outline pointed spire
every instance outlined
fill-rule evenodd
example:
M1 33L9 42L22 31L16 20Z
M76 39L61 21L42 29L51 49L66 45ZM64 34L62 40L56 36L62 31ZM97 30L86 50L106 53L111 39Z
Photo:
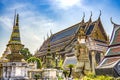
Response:
M100 20L101 14L101 10L99 10L100 12L98 19L99 20Z
M15 23L16 15L16 8L15 11L14 20L13 27L15 27L16 21Z
M85 13L84 11L83 14L82 21L80 22L84 23Z
M14 22L13 29L9 43L21 43L20 37L19 24L19 15L17 14L16 16L16 9L15 11Z
M19 13L18 15L17 13L16 22L15 26L19 26Z

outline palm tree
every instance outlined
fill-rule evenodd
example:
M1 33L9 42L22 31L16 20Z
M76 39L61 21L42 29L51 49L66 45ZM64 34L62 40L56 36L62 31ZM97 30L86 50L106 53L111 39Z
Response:
M35 80L38 80L40 76L39 74L35 74L35 76L34 74Z
M40 59L35 57L31 57L27 60L28 64L30 62L37 62L37 68L42 68L42 64Z
M66 78L68 73L68 71L67 70L63 70L64 77Z
M71 77L72 72L72 68L75 66L73 64L69 64L68 67L70 71L68 77Z

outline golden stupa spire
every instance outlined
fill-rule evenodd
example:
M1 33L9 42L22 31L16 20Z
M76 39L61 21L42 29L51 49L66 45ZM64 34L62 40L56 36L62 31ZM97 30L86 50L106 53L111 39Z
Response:
M11 36L9 43L9 44L16 43L14 44L18 43L16 44L21 44L20 36L19 25L19 14L16 15L16 11L15 10L14 22L13 26L13 30Z
M16 21L15 27L16 26L20 27L19 26L19 14L17 14Z
M14 19L13 26L14 28L16 21L15 23L16 15L16 9L15 12Z
M7 43L7 48L8 46L11 52L12 53L6 56L8 57L10 61L22 61L20 60L24 58L23 57L20 53L19 55L21 49L25 46L21 44L20 34L19 27L19 14L16 15L16 10L15 12L14 21L12 33L8 44Z

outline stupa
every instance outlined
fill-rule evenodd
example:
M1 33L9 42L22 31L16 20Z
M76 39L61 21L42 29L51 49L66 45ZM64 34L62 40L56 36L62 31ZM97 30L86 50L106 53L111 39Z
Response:
M6 54L4 53L2 58L4 59L1 59L1 66L2 64L1 68L2 67L1 69L2 73L1 78L2 76L2 80L26 80L28 79L27 74L27 67L28 65L23 58L22 53L21 55L20 51L24 46L25 45L21 44L20 34L19 25L19 14L17 14L15 13L14 19L13 30L9 41L7 45L7 50L6 48L7 52L9 48L10 51L8 55L6 52Z

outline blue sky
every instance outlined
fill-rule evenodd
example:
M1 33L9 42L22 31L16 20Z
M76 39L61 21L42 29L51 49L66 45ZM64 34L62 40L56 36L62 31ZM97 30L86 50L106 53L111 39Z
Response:
M25 47L29 48L32 53L34 53L41 45L44 40L44 37L47 38L47 34L51 35L50 34L50 30L53 32L51 33L55 33L66 28L75 24L81 21L83 14L84 11L85 13L85 21L88 21L90 14L91 10L93 14L92 19L92 21L94 21L98 19L99 14L99 10L103 11L102 12L101 19L104 27L108 35L110 36L112 31L113 26L110 22L110 17L112 17L114 22L120 24L120 0L0 0L0 54L2 54L6 47L7 42L8 43L12 30L13 20L14 14L14 10L16 9L20 16L20 26L21 38L22 42L25 46Z

